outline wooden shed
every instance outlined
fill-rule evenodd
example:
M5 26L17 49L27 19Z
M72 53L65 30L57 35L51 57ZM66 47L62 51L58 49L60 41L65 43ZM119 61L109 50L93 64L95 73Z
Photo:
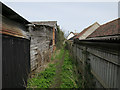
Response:
M37 69L38 68L39 70L44 67L45 63L49 62L51 58L51 54L55 49L55 42L57 26L57 22L55 21L48 21L44 22L33 22L31 23L35 26L33 28L33 25L30 33L31 39L31 51L30 49L31 57L31 71L33 71Z
M24 25L31 23L19 15L14 11L5 5L6 4L1 3L2 7L2 12L0 14L1 19L2 17L2 22L0 24L0 40L2 40L2 72L1 71L0 73L2 73L2 84L2 88L25 88L27 83L27 79L30 72L30 43L29 36L27 34L27 27Z

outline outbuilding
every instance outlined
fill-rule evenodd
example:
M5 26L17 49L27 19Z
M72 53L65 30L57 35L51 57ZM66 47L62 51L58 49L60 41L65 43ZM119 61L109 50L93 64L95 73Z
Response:
M2 72L1 71L0 73L2 73L2 84L2 88L25 88L27 83L27 79L30 72L30 39L27 33L28 33L28 28L27 30L26 24L30 24L30 22L29 22L14 11L5 5L6 4L0 3L2 6L2 12L0 12L0 17L2 18L2 22L0 24L0 39L2 42L1 46L2 48Z

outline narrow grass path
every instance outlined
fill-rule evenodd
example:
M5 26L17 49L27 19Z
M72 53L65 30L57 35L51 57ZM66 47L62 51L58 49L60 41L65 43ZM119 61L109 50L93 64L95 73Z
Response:
M36 74L35 77L29 79L28 82L27 88L83 88L82 85L82 79L80 75L80 74L77 73L77 69L75 63L74 65L73 60L68 50L67 50L63 48L59 50L55 50L57 51L53 53L51 60L51 62L49 63L47 68L39 73Z
M61 78L62 80L61 75L62 71L62 67L64 60L64 55L65 53L63 49L62 54L62 58L59 58L58 63L59 63L56 67L56 74L54 78L54 82L51 86L50 88L60 88L61 82L62 84Z
M61 63L62 59L61 61L64 51L63 49L59 49L61 50L57 50L54 54L53 52L53 58L52 56L51 61L48 65L46 69L45 67L45 70L38 72L40 73L35 74L35 76L31 78L28 79L27 89L28 88L50 88L57 79L59 82L58 78L55 80L55 76L56 78L57 76L60 77L58 69L60 69L60 66L62 62ZM56 83L58 83L57 81Z
M62 71L61 75L62 79L62 84L61 82L60 88L82 88L82 84L80 83L82 83L82 79L80 74L76 72L77 69L75 63L72 61L74 61L70 54L68 50L65 50L64 58L64 62L62 66Z

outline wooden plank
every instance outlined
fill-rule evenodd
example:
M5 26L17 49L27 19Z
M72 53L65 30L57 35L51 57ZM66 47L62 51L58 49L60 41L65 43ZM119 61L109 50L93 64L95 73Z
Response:
M38 60L37 59L37 57L36 57L32 59L31 58L31 62Z
M36 52L38 51L31 51L30 54L31 52L31 56L39 54Z
M35 47L31 47L31 50L37 50L38 48L36 45Z

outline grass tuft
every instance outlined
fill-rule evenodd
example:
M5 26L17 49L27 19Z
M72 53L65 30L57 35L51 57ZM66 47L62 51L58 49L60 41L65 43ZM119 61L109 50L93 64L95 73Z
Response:
M27 88L49 88L49 87L53 81L53 77L54 77L56 73L54 72L56 71L55 64L49 64L49 67L47 68L43 71L37 75L33 78L30 78L28 81Z

